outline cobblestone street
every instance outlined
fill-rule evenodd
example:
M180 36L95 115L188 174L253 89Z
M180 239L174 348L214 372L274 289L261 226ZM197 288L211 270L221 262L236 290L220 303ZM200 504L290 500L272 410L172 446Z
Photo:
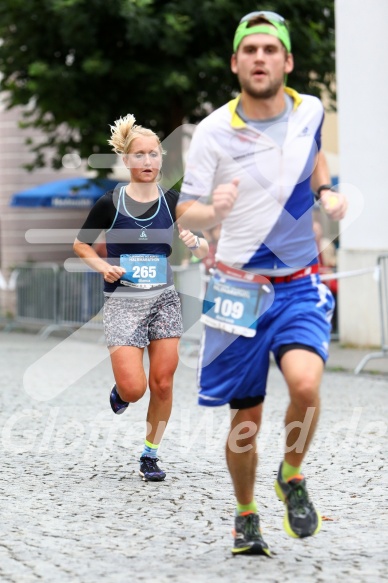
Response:
M229 419L229 408L204 409L196 405L196 353L190 345L182 345L180 364L175 379L175 399L172 417L160 449L161 465L168 475L163 483L143 483L138 474L138 459L143 446L147 398L131 406L123 416L114 416L110 409L108 395L113 378L106 346L77 332L68 338L41 339L31 334L0 333L1 385L1 476L0 583L48 582L53 583L189 582L202 583L255 581L270 583L377 582L388 581L388 376L326 371L322 388L322 412L316 436L303 468L311 496L325 518L319 536L301 540L290 539L282 529L283 505L276 498L273 486L283 449L282 425L287 399L286 387L278 370L272 367L259 446L260 464L257 482L257 498L264 537L272 550L273 558L231 556L234 499L224 457L224 445Z

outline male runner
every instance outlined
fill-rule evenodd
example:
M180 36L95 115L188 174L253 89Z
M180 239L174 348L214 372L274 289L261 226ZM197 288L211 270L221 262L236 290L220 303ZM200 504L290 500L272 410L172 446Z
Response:
M226 446L226 458L236 498L235 537L232 554L271 554L261 534L254 490L257 463L256 440L260 426L271 351L286 381L290 400L285 416L286 434L285 455L279 467L275 488L278 496L285 504L284 528L292 537L305 537L318 533L322 520L309 497L301 466L315 430L319 414L319 389L329 346L333 298L327 287L320 282L312 218L313 190L327 213L334 221L343 218L347 205L345 197L330 190L330 177L326 161L321 149L321 130L324 114L321 102L313 96L299 94L285 85L285 79L294 67L289 33L283 18L275 13L259 11L243 16L235 34L230 68L237 75L241 88L241 95L212 113L198 125L191 143L177 216L186 227L207 229L221 223L222 227L216 257L216 268L204 308L205 327L199 365L199 403L206 406L230 405L232 411L230 433ZM298 441L302 448L292 447Z

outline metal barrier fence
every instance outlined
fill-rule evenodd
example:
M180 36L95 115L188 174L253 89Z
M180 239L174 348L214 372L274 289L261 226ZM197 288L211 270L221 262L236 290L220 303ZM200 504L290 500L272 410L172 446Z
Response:
M104 300L103 291L103 283L101 274L90 271L74 273L62 269L59 274L58 305L58 316L57 325L64 327L75 327L87 324L88 327L95 328L102 328L102 309Z
M59 268L57 264L49 263L37 266L27 265L20 265L13 273L14 277L16 293L16 315L15 319L16 323L29 324L49 325L56 321L58 310L58 280Z
M379 283L379 307L381 331L381 351L367 354L360 362L355 369L355 374L358 374L369 360L388 357L388 254L379 255L377 262Z
M102 319L103 293L101 275L95 272L85 272L71 273L53 263L39 263L18 266L14 273L16 297L16 314L12 325L37 325L41 326L40 334L47 337L52 331L60 329L73 329L85 325L91 328L102 329Z

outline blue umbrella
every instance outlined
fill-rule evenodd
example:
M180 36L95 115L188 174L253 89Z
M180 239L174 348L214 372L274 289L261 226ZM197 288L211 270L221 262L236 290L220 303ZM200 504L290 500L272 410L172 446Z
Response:
M10 205L16 207L42 207L65 208L90 208L106 191L114 189L117 184L116 180L104 179L70 178L42 184L35 187L13 194Z

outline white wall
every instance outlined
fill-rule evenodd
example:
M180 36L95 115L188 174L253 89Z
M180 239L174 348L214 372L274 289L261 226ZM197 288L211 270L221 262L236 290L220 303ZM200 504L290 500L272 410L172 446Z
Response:
M343 191L348 193L351 208L348 219L341 225L341 250L339 256L339 271L353 270L375 266L379 253L388 252L388 190L387 175L388 137L388 68L387 64L388 46L387 26L388 22L388 0L336 0L336 51L340 176ZM341 342L359 345L380 345L379 305L376 280L370 274L340 281L339 318L340 338Z

